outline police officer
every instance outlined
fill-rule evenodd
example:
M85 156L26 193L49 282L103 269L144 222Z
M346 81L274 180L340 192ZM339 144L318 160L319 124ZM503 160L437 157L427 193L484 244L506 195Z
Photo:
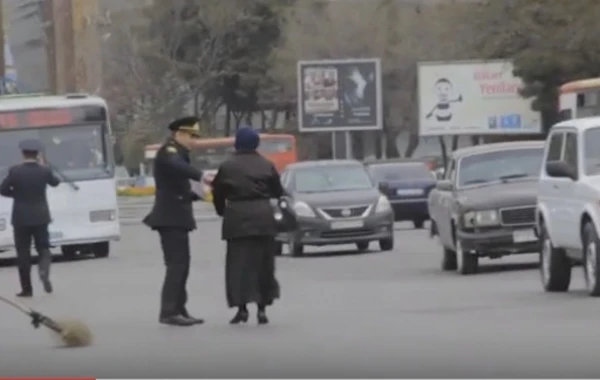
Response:
M19 144L23 157L23 163L10 168L8 174L0 186L0 195L13 198L12 219L15 246L17 253L18 269L21 288L21 292L16 295L20 297L32 297L33 293L31 281L31 247L33 239L39 259L38 267L40 279L46 292L51 293L53 289L49 277L51 260L50 243L48 227L51 219L46 193L47 186L57 187L60 181L51 169L41 164L40 152L42 147L40 142L36 140L24 140Z
M203 173L190 164L189 152L194 140L198 138L200 133L199 120L194 117L186 117L174 121L168 127L172 132L172 136L165 142L157 152L154 164L154 175L156 190L155 201L151 212L144 219L145 224L159 233L166 270L161 296L161 307L159 321L164 324L182 326L189 326L203 323L203 319L193 318L186 309L187 296L186 287L190 266L189 232L197 228L193 213L192 202L200 199L192 190L190 180L200 181Z

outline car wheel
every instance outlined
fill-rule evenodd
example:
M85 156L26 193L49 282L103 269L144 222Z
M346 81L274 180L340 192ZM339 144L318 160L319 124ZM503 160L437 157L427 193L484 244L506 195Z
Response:
M457 240L455 245L456 251L457 270L459 274L464 275L469 275L477 273L478 267L478 256L467 251L463 249L461 241Z
M583 240L584 256L584 266L583 264L587 291L590 296L595 297L600 296L600 283L598 280L598 274L600 271L600 262L598 259L598 250L600 247L600 242L594 224L590 222L584 226Z
M369 246L369 242L357 242L356 245L358 250L361 252L368 250Z
M304 246L295 242L294 240L290 240L288 243L288 247L291 255L294 257L299 257L304 255Z
M457 259L456 252L444 247L443 249L442 268L443 271L456 271L457 269Z
M415 220L414 219L413 224L416 229L423 229L425 221L423 220Z
M110 246L109 242L101 242L97 243L91 244L90 249L91 253L97 258L106 258L109 256L110 252Z
M380 250L383 251L392 251L394 248L394 239L392 238L390 239L383 239L379 241Z
M78 251L77 247L76 246L64 245L66 246L61 246L61 252L64 258L68 260L72 260L76 258Z
M572 265L564 250L553 246L552 242L544 225L542 224L540 234L541 247L540 250L540 272L543 286L546 292L564 292L568 290L570 283Z

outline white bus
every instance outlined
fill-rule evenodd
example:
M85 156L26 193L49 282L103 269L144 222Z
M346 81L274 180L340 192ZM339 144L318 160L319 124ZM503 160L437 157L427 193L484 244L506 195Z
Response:
M6 175L9 167L22 161L18 145L21 140L32 138L37 139L43 144L43 156L47 163L55 171L62 182L58 187L48 189L48 199L53 221L49 227L51 243L54 247L60 247L63 255L70 259L79 254L91 254L97 257L108 257L110 250L110 242L121 239L117 202L115 172L111 132L106 102L102 98L79 94L61 96L0 96L0 182ZM12 199L0 197L0 252L14 248L12 228L10 223Z

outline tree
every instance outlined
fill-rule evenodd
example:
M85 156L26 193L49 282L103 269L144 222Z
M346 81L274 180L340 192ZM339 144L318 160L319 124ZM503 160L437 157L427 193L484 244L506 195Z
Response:
M541 112L546 130L557 120L558 102L558 89L561 84L572 80L600 76L600 48L597 43L600 33L596 15L600 12L600 1L505 0L501 2L489 1L473 9L464 16L470 19L472 28L480 31L475 47L487 58L500 58L513 59L515 67L515 74L524 80L522 95L527 98L533 97L533 108Z

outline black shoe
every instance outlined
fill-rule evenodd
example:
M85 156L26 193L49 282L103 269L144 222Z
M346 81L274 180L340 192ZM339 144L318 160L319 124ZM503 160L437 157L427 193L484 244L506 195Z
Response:
M202 324L205 322L204 319L198 318L196 318L188 314L184 314L183 317L191 321L195 325Z
M247 310L239 310L234 317L230 322L230 324L234 324L245 323L247 322L249 318L249 314Z
M184 317L180 315L177 316L165 317L160 318L159 322L162 324L176 326L191 326L195 324L191 320Z
M50 294L53 292L53 288L49 278L45 277L41 278L41 280L43 287L46 293Z
M264 311L259 311L257 314L257 320L259 325L261 325L268 324L269 322L268 317L267 319L266 312Z
M16 297L23 298L29 298L33 297L32 291L28 292L23 291L17 294L16 293Z

